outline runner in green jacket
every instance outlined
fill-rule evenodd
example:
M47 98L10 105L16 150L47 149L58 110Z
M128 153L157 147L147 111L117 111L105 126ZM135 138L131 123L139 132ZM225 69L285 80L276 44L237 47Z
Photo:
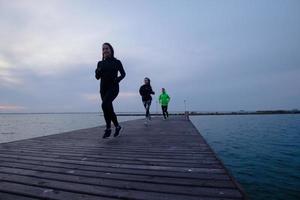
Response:
M162 88L162 92L160 96L159 97L159 101L161 105L164 118L165 120L168 116L169 117L167 109L168 109L168 104L170 100L170 98L168 94L166 93L165 88Z

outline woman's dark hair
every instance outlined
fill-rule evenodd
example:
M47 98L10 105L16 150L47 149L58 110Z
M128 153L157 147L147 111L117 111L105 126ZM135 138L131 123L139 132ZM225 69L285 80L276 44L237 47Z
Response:
M148 84L150 85L151 80L147 77L143 78L148 80Z
M111 51L111 57L114 58L114 50L111 44L107 42L105 42L105 44L104 42L102 46L105 45L109 46L109 47ZM104 57L102 52L102 60L104 60Z

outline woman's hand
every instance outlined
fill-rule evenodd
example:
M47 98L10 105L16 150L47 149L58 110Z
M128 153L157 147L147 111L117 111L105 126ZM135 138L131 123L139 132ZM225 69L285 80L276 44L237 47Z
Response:
M99 80L101 76L100 75L100 70L97 68L95 71L95 77L98 81Z

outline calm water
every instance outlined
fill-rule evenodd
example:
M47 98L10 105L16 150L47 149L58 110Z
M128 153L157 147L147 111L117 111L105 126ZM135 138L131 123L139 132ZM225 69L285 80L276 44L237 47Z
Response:
M256 200L264 200L268 199L277 200L300 200L300 115L249 115L243 116L239 116L196 116L191 118L194 124L219 156L227 167L246 191L251 199Z
M18 140L48 135L79 129L93 127L105 124L103 117L98 114L92 113L86 114L0 114L0 143ZM124 121L141 118L142 117L128 116L122 116L118 117L119 121Z

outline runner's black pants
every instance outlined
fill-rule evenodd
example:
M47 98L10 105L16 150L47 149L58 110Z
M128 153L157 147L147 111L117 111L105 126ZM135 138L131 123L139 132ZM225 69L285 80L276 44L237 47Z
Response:
M112 121L116 128L119 124L117 118L117 117L114 111L113 104L114 99L118 96L119 90L119 86L114 86L109 88L108 88L105 90L101 90L100 95L101 93L102 104L102 108L104 116L106 123L106 127L107 129L111 128L111 123Z
M145 108L146 112L146 118L150 118L150 110L149 112L151 104L151 100L145 100L147 101L143 101L143 104Z
M163 115L166 120L166 117L169 117L167 109L168 109L168 106L161 106L162 108Z

